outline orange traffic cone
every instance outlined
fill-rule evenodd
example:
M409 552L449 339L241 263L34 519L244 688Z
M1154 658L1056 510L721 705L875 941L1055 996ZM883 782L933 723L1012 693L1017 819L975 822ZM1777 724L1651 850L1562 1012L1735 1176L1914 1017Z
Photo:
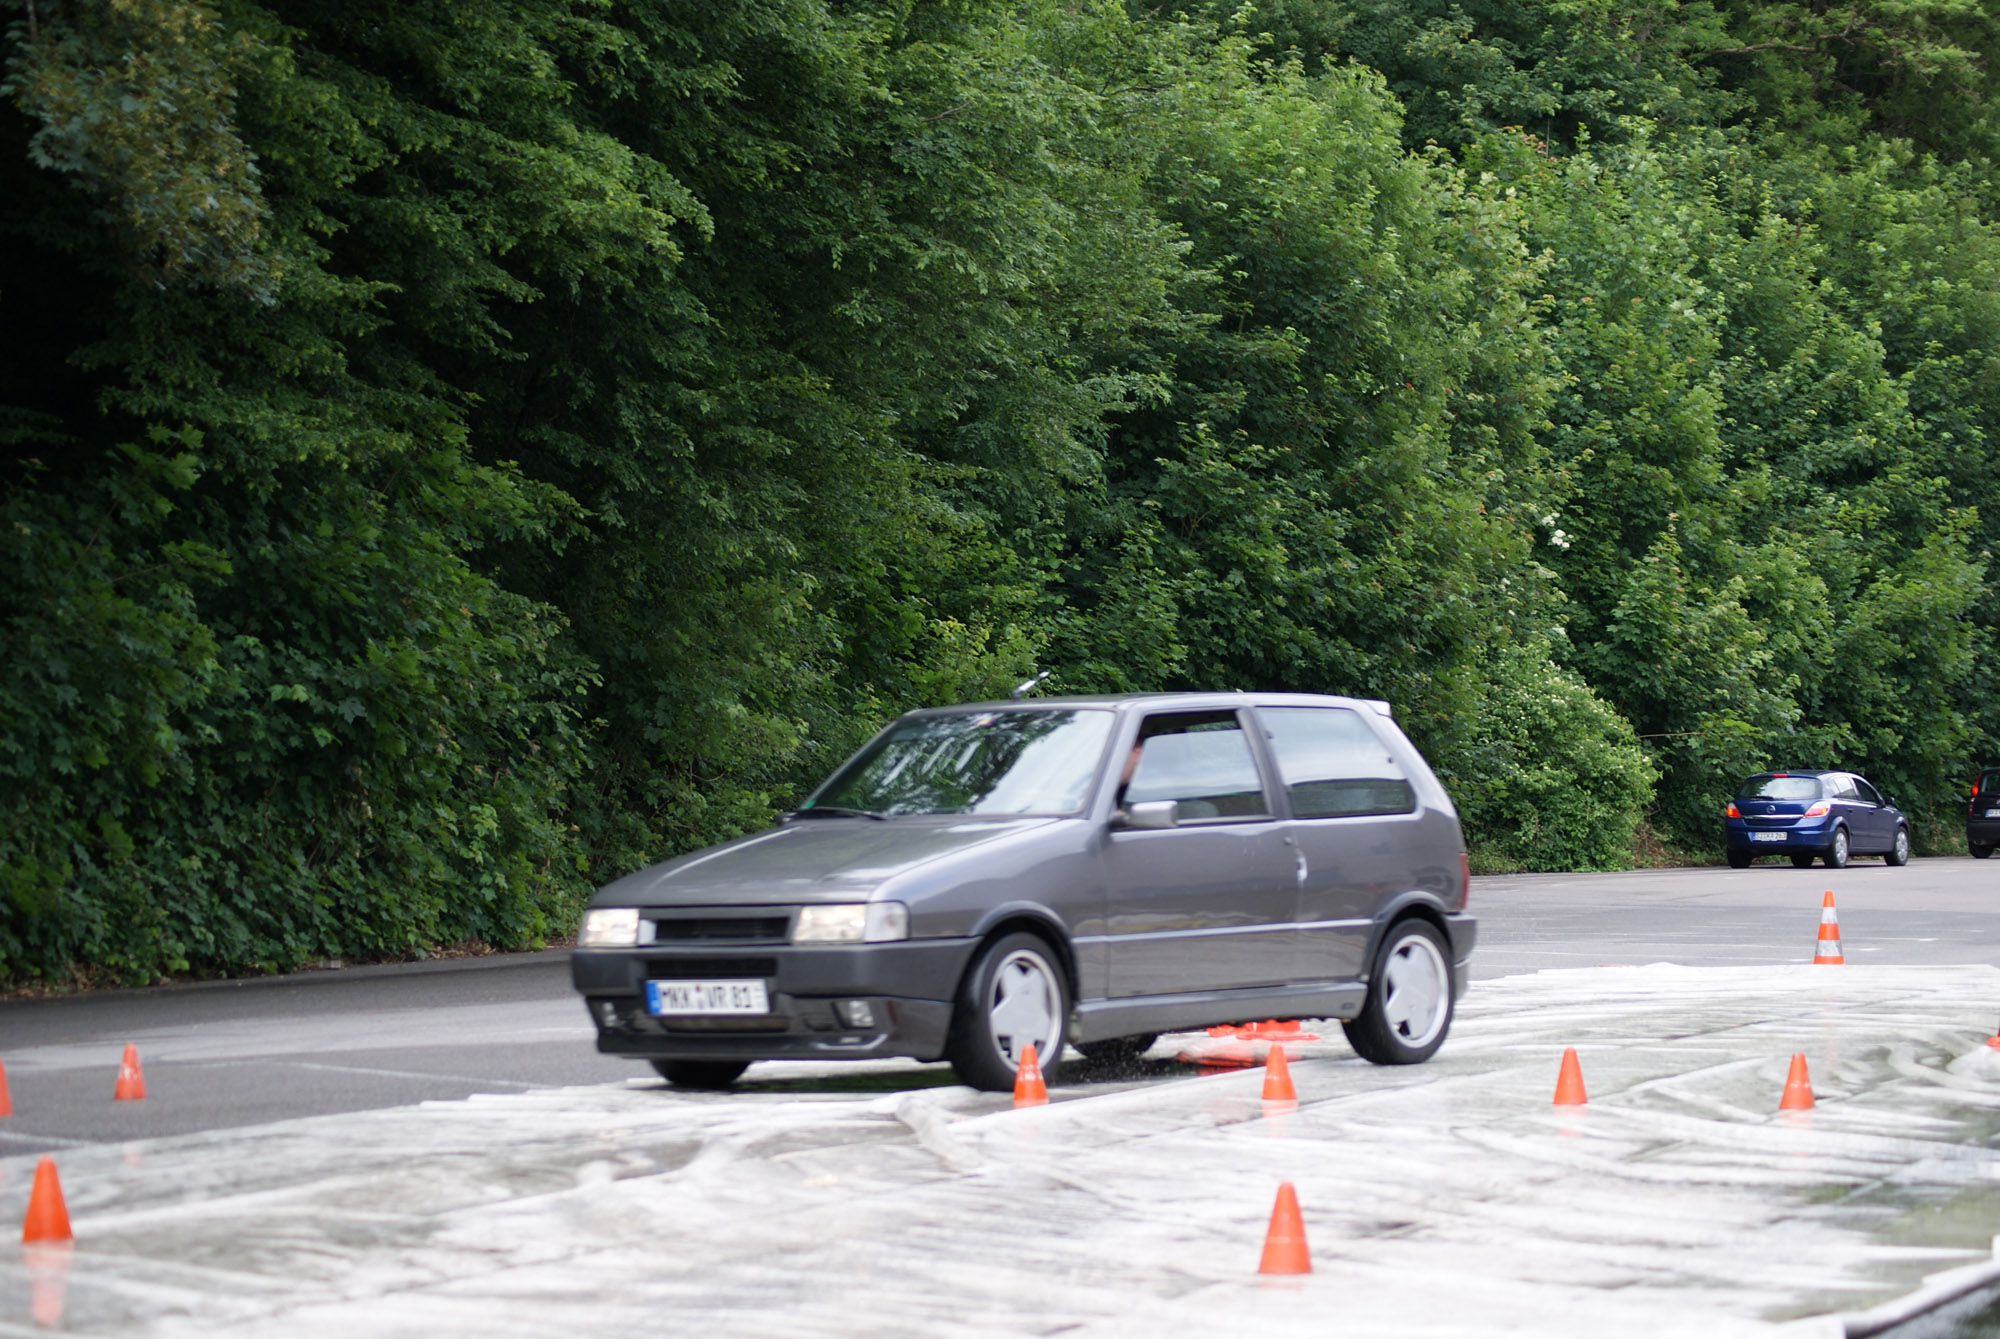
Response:
M1987 1039L1986 1046L2000 1051L2000 1026L1997 1026L1995 1035ZM0 1074L0 1102L4 1102L5 1095L4 1090L4 1074ZM4 1114L4 1108L0 1108L0 1114Z
M1818 930L1813 964L1844 965L1833 894L1829 889L1824 895L1821 920Z
M1566 1048L1562 1058L1553 1101L1553 1105L1583 1105L1588 1103L1576 1050L1572 1048Z
M1810 1084L1806 1060L1803 1053L1796 1053L1792 1059L1779 1106L1780 1110L1794 1110L1809 1109L1815 1107L1815 1098Z
M71 1241L73 1237L54 1161L46 1156L39 1160L30 1195L21 1238L24 1244L57 1241Z
M12 1115L11 1101L6 1081L4 1063L0 1063L0 1116Z
M1262 1093L1262 1100L1266 1110L1295 1110L1298 1104L1296 1090L1289 1073L1288 1061L1282 1045L1274 1043L1268 1049Z
M1300 1209L1293 1184L1286 1182L1279 1187L1269 1225L1258 1273L1270 1275L1292 1275L1312 1272Z
M1048 1104L1049 1099L1033 1042L1024 1046L1018 1067L1013 1100L1015 1108Z
M122 1057L114 1092L114 1100L140 1100L146 1097L146 1086L135 1046L127 1043Z

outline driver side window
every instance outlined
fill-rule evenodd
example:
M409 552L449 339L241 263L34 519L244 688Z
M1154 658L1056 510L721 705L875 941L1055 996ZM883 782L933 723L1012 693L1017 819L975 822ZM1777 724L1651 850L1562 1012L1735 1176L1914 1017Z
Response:
M1178 801L1182 823L1219 819L1268 816L1269 810L1259 772L1240 720L1234 711L1150 716L1143 723L1132 754L1127 760L1128 773L1118 802L1122 805L1167 800Z

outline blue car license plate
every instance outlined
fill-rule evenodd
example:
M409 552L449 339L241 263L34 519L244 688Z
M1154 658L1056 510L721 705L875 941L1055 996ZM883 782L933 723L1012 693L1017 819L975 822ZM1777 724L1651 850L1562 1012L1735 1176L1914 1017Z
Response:
M697 980L691 981L649 980L646 984L648 1012L656 1016L669 1015L766 1014L770 1012L765 984L761 979L744 980Z
M1753 841L1766 842L1782 842L1786 840L1787 834L1783 832L1755 832L1750 834Z

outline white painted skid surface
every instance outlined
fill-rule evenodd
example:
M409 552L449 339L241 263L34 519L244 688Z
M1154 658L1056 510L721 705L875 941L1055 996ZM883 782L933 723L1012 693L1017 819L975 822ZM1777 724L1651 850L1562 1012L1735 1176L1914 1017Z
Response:
M1780 1320L1870 1306L1988 1253L2000 1196L2000 1053L1982 1045L2000 1011L2000 971L1989 967L1687 968L1664 966L1545 972L1477 984L1440 1056L1421 1068L1379 1069L1356 1060L1332 1029L1293 1063L1301 1109L1267 1118L1258 1103L1260 1073L1166 1078L1019 1112L955 1086L855 1093L841 1086L870 1071L891 1084L900 1067L758 1066L781 1090L688 1096L649 1081L472 1099L67 1152L58 1159L78 1240L67 1274L64 1330L171 1336L520 1335L885 1336L1144 1335L1743 1335L1776 1333ZM1297 1184L1316 1272L1284 1285L1254 1274L1276 1185ZM13 1247L0 1254L0 1333L34 1333L27 1268ZM1774 1111L1791 1054L1806 1053L1820 1105L1783 1119ZM1578 1047L1591 1104L1556 1110L1550 1100L1562 1047ZM34 1160L0 1161L0 1209L19 1222ZM1825 1318L1787 1333L1839 1333ZM902 1066L914 1085L935 1071Z

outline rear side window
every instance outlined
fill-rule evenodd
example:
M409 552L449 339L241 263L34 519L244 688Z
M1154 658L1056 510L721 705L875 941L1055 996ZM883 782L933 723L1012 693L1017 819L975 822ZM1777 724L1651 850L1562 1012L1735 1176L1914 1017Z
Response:
M1343 708L1259 708L1259 715L1267 729L1294 815L1300 819L1411 812L1415 807L1414 791L1403 771L1383 743L1354 710Z
M1206 819L1266 816L1268 812L1262 781L1242 725L1234 712L1192 713L1149 717L1143 724L1120 801L1125 804L1170 800L1179 801L1181 822Z
M1992 769L1981 773L1977 782L1977 794L1985 797L2000 796L2000 769Z
M1750 778L1740 787L1737 798L1742 799L1760 798L1778 800L1813 800L1822 797L1821 779L1814 776L1793 776L1781 774L1768 774Z

